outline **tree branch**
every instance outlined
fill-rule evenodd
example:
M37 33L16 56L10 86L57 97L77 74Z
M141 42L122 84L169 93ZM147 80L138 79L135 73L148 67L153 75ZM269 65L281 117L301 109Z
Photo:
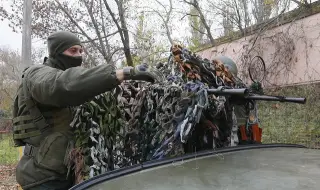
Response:
M110 57L111 52L109 42L107 38L107 37L115 34L119 32L120 31L117 31L113 33L107 35L106 32L105 26L104 17L102 6L102 0L99 1L100 5L99 7L100 9L100 17L102 24L102 29L104 37L103 38L105 39L106 49L107 47L108 57L109 57L108 60L112 59L111 60L111 61L113 64L112 57Z
M180 20L182 20L187 16L197 17L201 18L199 17L201 16L188 13L184 13L186 14L182 17L181 18Z
M213 47L214 45L215 47L215 41L211 33L210 28L201 10L201 8L200 8L197 0L193 0L194 3L189 2L185 0L182 0L186 3L193 6L198 12L199 13L200 19L204 26L207 32L207 35Z
M88 40L92 41L92 43L98 50L101 54L103 54L101 49L99 47L88 35L79 25L73 18L69 13L62 5L59 1L60 0L55 0L56 4L57 3L59 8L67 15L70 20L82 33L82 35L84 35Z
M109 34L105 36L101 37L101 39L107 38L114 35L118 33L120 31L116 31L114 32ZM99 38L94 38L94 39L83 41L81 42L84 43L88 43L94 41L99 40Z
M202 34L207 35L207 33L206 33L202 31L201 31L193 25L191 23L191 27L195 30Z
M84 48L84 51L88 56L91 61L91 63L94 65L92 66L96 66L97 65L94 59L91 55L87 50L88 49Z
M169 0L170 4L169 11L167 11L165 6L157 0L155 1L162 6L165 10L166 14L166 18L164 18L160 12L156 10L152 9L154 8L149 8L152 10L156 13L157 13L164 23L166 31L167 36L169 41L172 46L174 43L172 39L170 30L168 25L172 11L172 0Z
M229 17L232 23L237 25L240 31L244 34L244 31L241 24L240 12L238 12L238 9L236 9L238 17L239 20L238 20L233 17ZM230 13L229 11L217 6L212 4L211 7L212 5L214 9L215 8L221 11L222 12L217 14L221 14L221 15L225 13L231 14ZM225 5L230 7L232 5L225 4Z
M122 42L124 42L124 39L122 29L119 24L116 18L115 19L115 15L112 11L110 7L107 2L107 0L103 0L106 8L111 16L113 21L118 29Z
M286 8L284 8L279 15L275 17L271 20L264 24L260 29L258 33L256 33L256 36L254 40L250 49L247 54L248 54L252 51L255 44L258 38L261 34L263 31L267 30L267 29L266 25L267 26L271 23L276 20L284 13Z
M117 2L119 15L121 27L124 30L122 30L124 37L125 40L123 42L124 48L124 52L126 56L127 62L127 63L129 66L133 66L133 62L130 50L130 46L129 35L127 28L125 16L124 15L125 11L123 5L123 0L114 0Z
M124 17L123 12L123 7L122 9L123 4L122 0L118 1L119 0L115 0L117 4L120 18L121 26L121 28L115 16L107 2L107 0L103 0L106 8L110 14L115 24L118 29L124 48L124 53L125 53L128 65L132 67L133 63L130 51L129 44L129 37L127 29L125 25Z
M236 11L238 16L238 23L237 24L241 32L242 36L246 35L245 34L244 31L242 27L241 21L241 17L237 4L236 0L233 0L234 3L236 7ZM232 17L231 17L232 19L234 18Z
M165 6L160 2L158 0L154 0L163 7L167 15L167 13L168 13ZM170 4L172 4L171 1ZM171 5L171 7L172 7L172 6Z
M100 43L102 56L103 56L105 60L107 60L106 49L101 37L97 23L93 15L92 9L93 5L93 1L91 1L91 4L89 8L89 6L86 2L85 0L82 0L87 9L88 13L90 17L96 33L98 37L99 43Z
M182 1L190 5L195 6L195 4L190 2L186 0L184 0Z
M123 48L119 48L115 49L110 55L109 60L110 62L110 60L116 52L121 51L119 50L123 50Z

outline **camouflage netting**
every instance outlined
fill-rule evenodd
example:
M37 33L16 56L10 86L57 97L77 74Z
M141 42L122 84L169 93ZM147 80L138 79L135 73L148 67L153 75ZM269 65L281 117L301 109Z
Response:
M208 149L236 145L238 142L236 118L233 109L226 97L208 94L206 89L222 86L236 87L243 84L237 79L224 67L222 63L216 60L211 61L198 57L180 46L173 46L167 63L157 66L158 73L162 80L158 83L153 84L133 81L124 82L113 91L102 94L93 100L78 107L75 111L74 121L70 124L74 129L76 146L71 155L71 163L73 167L77 183L105 172L151 160L177 156L187 153Z

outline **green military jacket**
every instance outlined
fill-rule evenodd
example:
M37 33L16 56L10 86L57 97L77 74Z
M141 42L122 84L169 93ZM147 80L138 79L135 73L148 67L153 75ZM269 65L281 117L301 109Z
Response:
M72 139L73 135L69 125L72 119L72 114L70 106L78 106L100 94L113 89L119 84L115 71L115 67L109 64L101 65L89 69L80 67L72 67L64 71L50 66L50 60L48 60L49 64L45 65L34 65L25 70L22 80L23 81L18 90L14 103L13 119L14 123L14 139L22 143L20 146L25 143L34 147L31 152L29 149L27 153L23 155L16 169L16 179L23 189L27 189L50 180L67 180L67 165L69 153L73 144ZM40 122L36 122L37 118L32 118L30 110L32 106L28 105L28 100L25 98L30 96L46 122L46 126ZM29 137L25 137L28 132Z

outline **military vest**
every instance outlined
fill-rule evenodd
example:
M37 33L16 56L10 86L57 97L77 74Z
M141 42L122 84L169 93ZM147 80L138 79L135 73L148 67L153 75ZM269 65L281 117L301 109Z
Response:
M16 178L18 183L24 188L28 188L42 183L47 181L56 179L70 181L67 176L68 170L67 165L69 161L69 154L73 147L73 141L70 123L72 119L72 112L70 108L59 108L42 105L33 100L27 88L26 81L23 75L22 79L22 83L19 87L14 101L13 116L13 137L15 146L25 146L24 154L18 164L16 172Z

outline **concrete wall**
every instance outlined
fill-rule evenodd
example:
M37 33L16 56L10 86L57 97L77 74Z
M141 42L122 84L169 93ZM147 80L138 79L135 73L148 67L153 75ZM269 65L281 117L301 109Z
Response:
M256 55L260 56L265 60L268 72L265 80L262 84L266 87L275 85L280 86L292 85L308 83L320 82L320 13L298 20L296 20L286 24L239 39L234 41L201 51L197 53L204 58L211 59L218 55L225 55L231 57L239 65L240 75L242 77L247 81L247 72L249 60ZM249 59L245 60L247 55Z

